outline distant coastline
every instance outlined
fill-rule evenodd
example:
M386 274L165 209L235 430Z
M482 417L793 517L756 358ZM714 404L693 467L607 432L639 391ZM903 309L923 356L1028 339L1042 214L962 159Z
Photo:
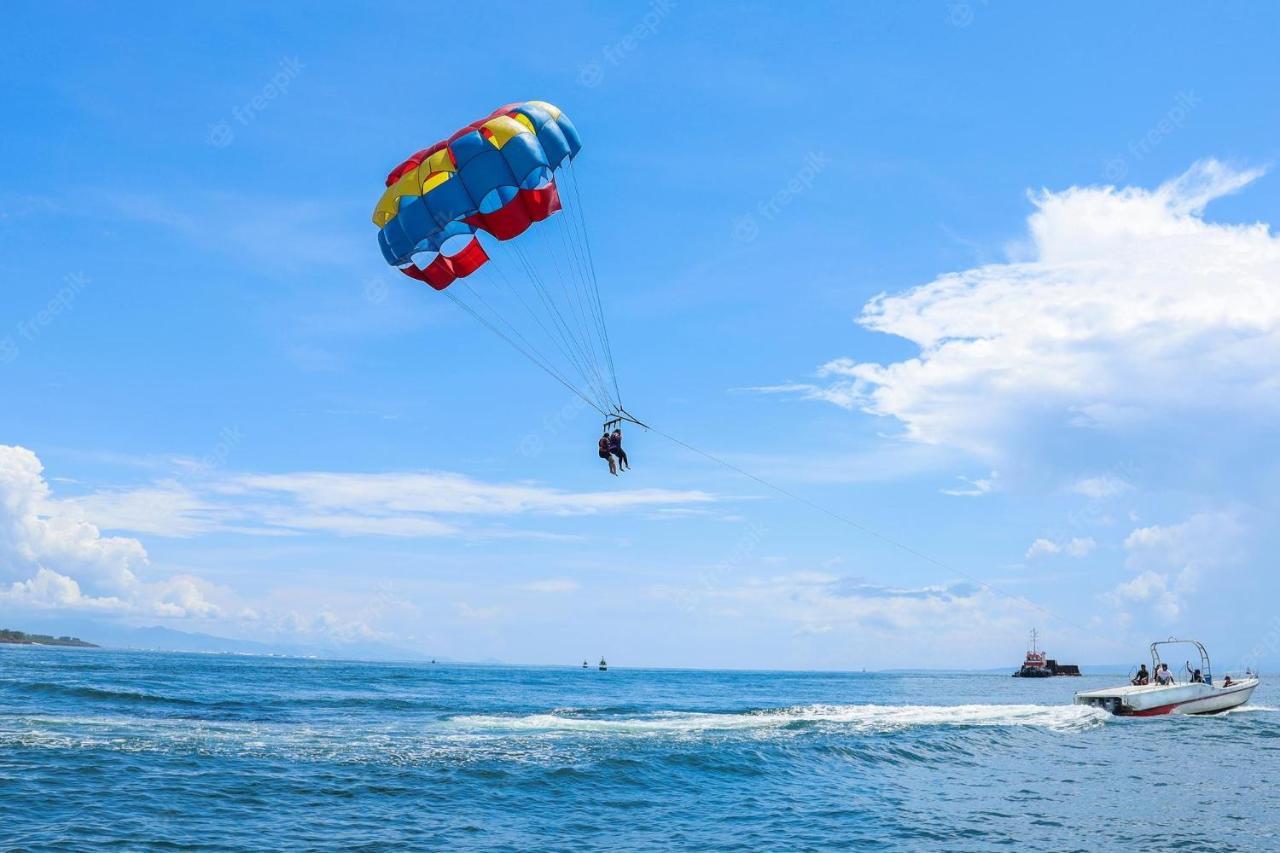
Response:
M29 634L19 631L8 629L0 629L0 643L26 645L57 646L71 647L98 648L98 645L73 637L67 636L55 637L50 635L36 634Z

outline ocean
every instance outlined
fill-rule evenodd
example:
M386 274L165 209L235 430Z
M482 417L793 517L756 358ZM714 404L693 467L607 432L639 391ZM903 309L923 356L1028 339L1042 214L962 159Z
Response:
M112 846L123 849L730 850L1280 850L1280 693L1266 678L1248 707L1214 718L1119 719L1068 704L1074 690L1112 685L1118 676L1022 680L1003 674L738 672L412 664L0 646L0 849L35 850Z

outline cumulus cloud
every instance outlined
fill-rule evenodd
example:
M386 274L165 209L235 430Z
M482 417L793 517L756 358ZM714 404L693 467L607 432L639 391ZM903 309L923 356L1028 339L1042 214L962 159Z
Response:
M1170 576L1152 571L1145 571L1131 580L1120 584L1109 594L1111 599L1118 604L1134 604L1146 606L1166 622L1170 622L1177 619L1181 612L1182 606L1179 593L1172 589Z
M1123 543L1128 553L1126 566L1138 574L1117 586L1104 596L1117 606L1144 605L1168 622L1176 619L1184 609L1186 596L1195 591L1204 572L1240 558L1245 528L1236 515L1228 511L1198 512L1179 524L1155 525L1134 529Z
M24 606L151 614L161 616L215 616L220 610L208 599L209 585L195 578L179 575L158 581L144 581L138 574L147 567L147 554L139 540L125 537L105 536L74 507L54 501L39 458L27 448L0 445L0 574L10 581L7 587L0 586L0 600Z
M1245 187L1262 174L1206 160L1158 188L1077 187L1034 194L1028 259L949 273L905 293L879 296L866 305L859 321L865 328L904 338L919 347L917 356L884 365L836 358L819 369L819 382L759 389L793 392L900 421L909 437L995 456L1034 421L1064 427L1123 430L1134 425L1164 430L1179 422L1178 413L1232 411L1272 417L1280 398L1280 242L1264 224L1238 225L1207 222L1202 215L1208 202ZM1120 486L1117 480L1082 484L1087 493L1104 494Z
M1055 542L1051 540L1043 538L1037 538L1027 550L1025 556L1028 560L1039 556L1056 554L1061 551L1061 547Z
M1068 556L1077 557L1084 557L1091 553L1096 548L1096 542L1090 537L1075 537L1070 540L1063 546L1063 550Z
M1123 479L1112 475L1099 475L1101 476L1083 477L1074 482L1071 487L1071 492L1096 500L1101 500L1117 496L1132 489L1132 485Z
M1047 538L1037 538L1027 550L1024 556L1028 559L1033 559L1037 557L1061 554L1072 557L1083 557L1093 552L1096 547L1096 542L1090 537L1075 537L1061 543Z

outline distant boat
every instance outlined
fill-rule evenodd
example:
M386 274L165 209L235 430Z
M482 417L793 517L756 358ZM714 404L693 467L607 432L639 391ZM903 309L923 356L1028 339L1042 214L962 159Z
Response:
M590 668L589 667L588 661L584 659L584 660L582 664L582 668L586 669Z
M601 671L607 671L607 664L603 656L600 661L598 669Z
M1039 678L1057 676L1081 676L1078 665L1068 664L1059 664L1055 659L1048 659L1045 652L1036 648L1038 634L1036 630L1032 628L1030 645L1021 668L1013 674L1014 677L1033 678Z

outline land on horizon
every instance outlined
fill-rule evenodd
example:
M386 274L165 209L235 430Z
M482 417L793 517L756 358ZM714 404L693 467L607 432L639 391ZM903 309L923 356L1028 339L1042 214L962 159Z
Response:
M72 636L54 636L42 634L30 634L20 631L9 629L0 629L0 643L10 644L96 648L100 648L97 645Z

